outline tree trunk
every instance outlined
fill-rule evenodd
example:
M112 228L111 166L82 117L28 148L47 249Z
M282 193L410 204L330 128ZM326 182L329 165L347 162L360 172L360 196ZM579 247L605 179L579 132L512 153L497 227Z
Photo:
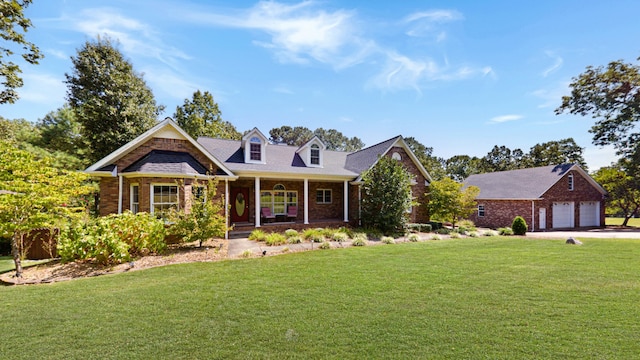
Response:
M12 254L14 261L16 273L15 277L19 278L23 277L22 276L22 268L21 261L20 250L19 246L22 235L20 232L15 232L12 238Z
M632 215L633 214L629 215L626 215L625 213L625 217L623 222L621 226L624 227L626 227L628 222Z

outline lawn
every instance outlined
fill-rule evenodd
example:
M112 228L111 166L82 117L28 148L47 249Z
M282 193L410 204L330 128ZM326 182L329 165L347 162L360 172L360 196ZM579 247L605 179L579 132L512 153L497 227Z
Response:
M342 359L387 358L551 359L636 358L640 352L640 315L639 240L585 239L582 246L566 245L562 240L534 240L494 237L385 245L337 250L322 250L269 257L209 263L175 265L140 271L38 286L0 287L0 334L0 358L53 358L57 359L88 358L187 358Z
M7 271L14 270L15 266L13 258L10 256L0 256L0 273L3 273ZM26 260L22 261L22 267L27 267L43 263L48 261L50 260Z
M608 226L618 226L623 224L624 218L620 218L606 217L605 220L605 224ZM630 218L627 225L633 227L640 227L640 218Z

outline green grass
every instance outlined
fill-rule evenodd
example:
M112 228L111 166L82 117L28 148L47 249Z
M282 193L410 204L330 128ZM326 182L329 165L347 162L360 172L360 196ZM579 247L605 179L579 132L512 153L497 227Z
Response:
M619 226L623 224L624 218L620 218L606 217L605 220L605 224L608 226ZM640 227L640 218L630 218L628 222L627 226L634 227Z
M176 265L141 271L39 286L0 287L0 359L142 358L339 359L385 358L474 359L591 359L636 358L639 353L640 313L640 240L587 239L582 246L565 245L563 240L531 240L500 237L473 238L307 252L244 260Z
M15 269L13 258L10 256L0 256L0 274L5 272L10 271ZM43 263L50 261L48 260L23 260L22 263L23 268Z

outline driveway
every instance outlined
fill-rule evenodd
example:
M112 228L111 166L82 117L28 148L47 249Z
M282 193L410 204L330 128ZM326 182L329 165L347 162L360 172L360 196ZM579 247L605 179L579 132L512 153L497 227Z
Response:
M597 229L574 231L555 231L533 232L527 232L527 237L543 238L566 239L570 237L577 238L607 238L630 239L640 239L640 229L626 229L607 228L603 229Z

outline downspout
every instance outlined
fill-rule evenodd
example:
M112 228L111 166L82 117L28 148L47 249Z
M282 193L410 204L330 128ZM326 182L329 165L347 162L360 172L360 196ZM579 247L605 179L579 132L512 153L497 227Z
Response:
M118 176L119 185L118 188L118 214L120 214L122 213L123 193L123 177L120 173Z
M358 222L359 226L362 226L362 222L361 220L362 214L361 203L362 199L361 192L361 186L362 185L358 184Z
M533 199L531 203L532 207L532 213L531 232L534 232L535 230L535 202Z

